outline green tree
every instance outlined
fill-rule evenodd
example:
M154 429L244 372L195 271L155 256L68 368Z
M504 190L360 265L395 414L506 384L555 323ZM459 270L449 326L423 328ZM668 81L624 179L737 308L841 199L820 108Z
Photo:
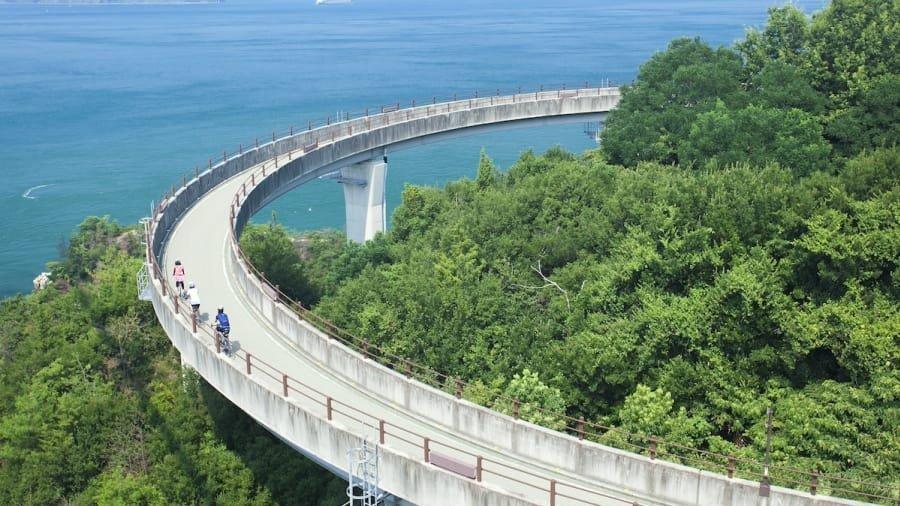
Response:
M163 506L169 504L161 491L152 484L147 476L132 476L115 471L111 471L100 476L83 497L83 504L95 504L107 506Z
M275 222L274 215L272 221L265 225L250 225L245 228L240 239L241 249L256 269L264 274L267 279L290 297L301 302L305 305L309 305L315 302L315 291L308 280L293 243L284 227Z
M521 374L515 374L503 392L503 397L495 403L494 408L509 415L513 415L515 408L515 400L519 401L518 413L520 418L536 424L555 429L561 429L567 426L563 417L566 407L558 389L548 386L540 380L537 374L525 368Z
M761 30L751 28L743 41L738 42L735 47L744 58L747 71L752 77L771 69L772 62L780 64L778 68L787 68L806 69L809 65L808 49L811 36L810 31L810 22L806 15L795 6L790 5L782 7L769 8L766 26Z
M729 49L723 48L714 49L698 39L679 39L670 43L666 51L656 54L641 67L634 85L624 87L621 102L609 115L601 135L603 150L612 162L632 166L642 161L655 161L675 164L678 160L678 145L688 134L697 115L712 109L719 99L729 105L741 105L747 101L741 86L742 63L739 56Z
M777 163L791 169L798 174L804 175L827 167L830 147L823 137L821 125L811 116L797 109L782 110L766 108L754 105L739 109L729 109L720 101L714 109L697 117L687 138L679 146L679 159L684 163L709 168L718 168L742 162L761 167L768 163Z
M840 153L846 156L854 155L865 149L871 149L879 147L892 147L900 144L900 75L892 74L873 80L870 88L862 92L859 103L839 112L832 118L826 130L827 134Z
M481 192L493 186L499 177L500 175L498 170L491 159L487 155L483 149L480 156L476 179L476 186Z
M827 7L813 17L810 32L809 58L814 87L831 97L839 107L851 105L881 77L900 73L900 4L892 0L832 0Z

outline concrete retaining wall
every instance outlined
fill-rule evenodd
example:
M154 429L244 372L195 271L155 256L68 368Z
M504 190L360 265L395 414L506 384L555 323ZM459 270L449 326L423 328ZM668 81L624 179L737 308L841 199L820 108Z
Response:
M460 435L521 456L525 459L629 491L651 503L730 505L810 505L855 504L851 501L814 496L798 491L773 487L769 498L759 498L759 484L660 461L578 439L496 413L407 378L348 349L297 318L290 309L272 298L232 250L230 259L239 284L251 303L289 339L347 380L422 417L451 428ZM209 169L169 199L154 225L153 252L159 259L169 230L192 204L219 183L270 158L318 141L320 146L257 179L237 211L235 227L238 235L254 213L289 189L320 174L374 155L379 149L392 144L464 128L565 114L575 115L608 111L618 103L618 90L609 90L598 95L561 98L554 91L538 95L539 101L497 98L503 104L490 106L484 98L475 102L482 108L469 110L467 100L445 106L431 106L399 111L295 135L233 157ZM361 443L356 436L322 421L261 386L223 362L179 325L156 291L154 305L161 322L189 364L240 407L287 440L336 465L344 466L344 451ZM383 461L390 478L385 477L384 488L416 502L433 505L452 498L452 504L520 504L496 492L396 454ZM341 139L351 131L380 126L373 130Z

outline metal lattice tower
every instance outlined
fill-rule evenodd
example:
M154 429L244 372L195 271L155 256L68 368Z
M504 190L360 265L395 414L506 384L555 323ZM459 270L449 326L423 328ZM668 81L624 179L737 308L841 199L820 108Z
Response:
M379 490L379 478L378 471L379 457L378 446L370 444L366 438L361 447L354 448L348 451L349 466L348 471L347 501L343 506L376 506L381 503L382 495Z

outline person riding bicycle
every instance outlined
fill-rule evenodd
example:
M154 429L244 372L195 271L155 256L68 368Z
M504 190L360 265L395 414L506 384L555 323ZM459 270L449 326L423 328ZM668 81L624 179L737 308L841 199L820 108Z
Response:
M228 338L230 331L230 323L227 315L224 311L224 308L220 306L217 310L215 329L218 334L221 335L222 341L222 349L227 355L230 354L230 342Z
M183 298L185 295L185 276L186 274L185 269L180 260L176 260L173 271L173 275L175 280L175 284L176 288L179 288L179 293Z
M189 283L188 295L188 299L191 306L195 315L199 313L200 300L199 292L194 282L193 281Z
M217 310L216 321L216 331L227 335L230 331L230 323L227 315L224 311L224 309L221 305Z

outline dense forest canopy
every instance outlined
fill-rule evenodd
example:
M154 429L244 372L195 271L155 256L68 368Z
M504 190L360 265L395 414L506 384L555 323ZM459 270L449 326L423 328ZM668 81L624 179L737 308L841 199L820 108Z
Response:
M273 281L294 290L320 314L391 353L425 364L439 373L466 380L465 397L510 414L518 398L521 417L556 429L566 426L565 415L664 439L669 442L757 460L764 459L766 408L775 408L773 463L886 484L878 493L895 495L900 487L900 182L900 76L900 4L893 1L840 0L810 18L790 6L771 10L768 23L732 47L712 47L698 39L678 39L643 65L602 132L602 148L578 157L555 148L540 157L528 152L503 173L483 154L474 180L463 179L438 188L406 187L389 232L364 245L345 244L341 234L314 233L301 240L302 259L290 250L291 238L277 223L253 227L242 241L249 251L263 238L285 254L278 262L251 254ZM611 430L598 438L610 444L628 445L630 436Z

